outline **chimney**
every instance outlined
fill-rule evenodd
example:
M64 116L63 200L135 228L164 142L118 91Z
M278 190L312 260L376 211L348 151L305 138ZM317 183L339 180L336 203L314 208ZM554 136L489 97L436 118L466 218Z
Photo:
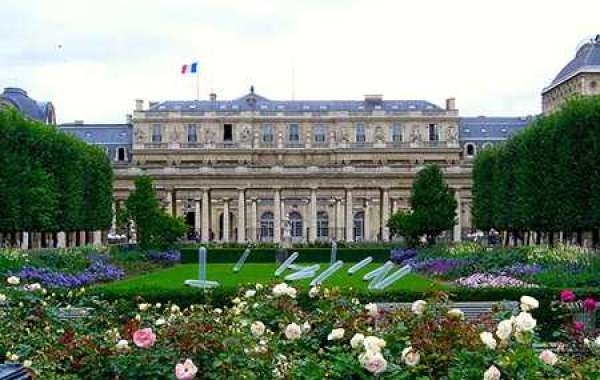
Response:
M216 102L217 98L217 94L213 92L214 93L210 93L209 98L210 96L210 101L212 102Z
M141 111L143 110L143 106L144 102L142 99L136 99L135 102L135 110L137 111Z
M453 97L446 99L446 110L449 111L455 111L456 109L456 101L454 97Z
M364 101L367 103L378 104L382 103L383 99L383 95L379 94L368 94L364 96Z

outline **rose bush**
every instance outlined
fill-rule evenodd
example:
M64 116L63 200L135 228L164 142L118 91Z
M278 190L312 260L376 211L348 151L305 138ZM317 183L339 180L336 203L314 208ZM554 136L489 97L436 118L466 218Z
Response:
M498 314L499 324L488 318L472 322L465 320L458 309L448 310L445 295L415 302L412 309L387 312L373 304L345 296L336 289L321 288L314 292L309 304L299 303L300 291L288 285L256 286L240 289L234 301L223 309L201 304L183 307L170 303L104 301L80 289L57 294L40 287L14 283L1 285L0 292L4 297L0 307L0 361L20 362L41 379L239 379L364 379L368 378L409 380L434 379L464 380L499 379L593 379L600 367L600 339L596 336L569 338L584 341L583 349L573 353L560 349L534 350L533 344L540 343L533 313L540 307L536 299L523 296L519 315ZM68 314L79 311L86 316L79 318L66 318Z

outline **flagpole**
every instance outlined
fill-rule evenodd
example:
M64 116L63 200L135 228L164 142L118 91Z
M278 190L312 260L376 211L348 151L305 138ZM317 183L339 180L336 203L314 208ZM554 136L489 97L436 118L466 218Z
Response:
M200 85L199 76L199 72L197 69L196 74L196 100L199 100L199 89Z

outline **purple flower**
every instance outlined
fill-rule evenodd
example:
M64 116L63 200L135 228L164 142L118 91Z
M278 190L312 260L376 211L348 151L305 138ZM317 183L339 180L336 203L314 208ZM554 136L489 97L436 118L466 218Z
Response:
M456 259L431 259L411 264L412 268L416 271L423 272L434 275L446 275L451 272L465 265L466 263L465 261Z
M415 258L417 255L417 250L413 248L393 248L390 253L390 260L396 264L400 265L406 261Z
M536 285L529 284L512 277L487 273L476 273L466 277L459 278L455 282L456 284L464 287L473 288L483 288L490 287L494 288L503 287L533 287Z
M500 269L496 274L507 276L526 277L530 277L535 275L543 271L544 267L539 264L532 264L516 263L511 266Z

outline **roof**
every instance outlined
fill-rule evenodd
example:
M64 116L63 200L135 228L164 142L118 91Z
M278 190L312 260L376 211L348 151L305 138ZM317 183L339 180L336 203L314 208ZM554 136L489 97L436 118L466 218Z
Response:
M0 96L0 102L2 102L10 104L27 117L44 123L55 123L54 106L49 102L38 102L28 96L25 90L18 88L9 87L4 89L4 92Z
M391 112L409 112L413 111L434 112L445 112L445 109L427 101L421 100L378 100L371 99L367 101L363 100L352 101L340 100L271 100L257 94L252 91L247 94L234 100L213 100L171 101L158 102L149 107L148 111L153 112L183 111L188 112L208 112L212 111L219 112L259 111L270 112L317 112L340 111L365 112L376 110L383 110Z
M62 124L58 126L59 129L67 133L74 135L91 144L114 145L132 145L132 126L129 124L94 124L72 123L70 124Z
M532 116L522 117L490 117L480 116L478 117L465 117L460 119L459 124L459 134L460 140L480 140L485 141L502 140L506 139L515 133L521 130L532 122L534 118Z
M577 50L575 57L559 72L550 85L543 90L543 93L549 91L555 87L580 73L587 72L600 72L600 34L593 38L585 41L584 41Z

